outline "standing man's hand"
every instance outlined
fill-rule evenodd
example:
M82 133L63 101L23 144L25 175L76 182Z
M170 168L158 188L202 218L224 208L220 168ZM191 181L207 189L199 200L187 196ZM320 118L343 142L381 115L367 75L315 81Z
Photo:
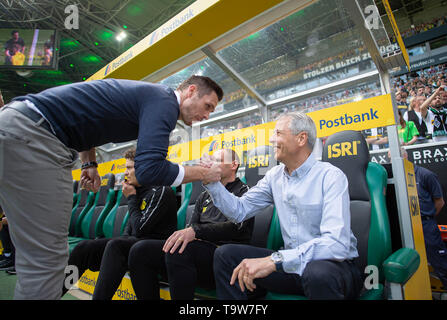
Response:
M98 171L96 167L88 167L90 168L83 169L82 168L80 181L81 187L89 191L93 191L94 193L98 192L99 189L101 185L101 179L99 175Z
M91 191L95 193L98 191L101 185L101 179L98 172L97 168L96 157L96 152L94 147L89 150L80 152L79 155L82 164L81 169L81 173L80 182L81 188Z
M208 156L210 155L205 153L200 159L199 165L206 168L210 168L212 166L213 162L210 156Z
M206 169L204 176L203 180L202 178L202 183L205 185L212 182L217 182L221 180L222 170L219 164L214 163L211 167L207 168Z

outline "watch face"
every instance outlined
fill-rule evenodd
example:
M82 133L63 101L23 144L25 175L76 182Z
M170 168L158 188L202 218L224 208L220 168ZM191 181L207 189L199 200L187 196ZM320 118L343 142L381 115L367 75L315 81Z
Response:
M271 255L271 259L276 263L281 262L283 261L283 257L281 253L277 252L275 252Z

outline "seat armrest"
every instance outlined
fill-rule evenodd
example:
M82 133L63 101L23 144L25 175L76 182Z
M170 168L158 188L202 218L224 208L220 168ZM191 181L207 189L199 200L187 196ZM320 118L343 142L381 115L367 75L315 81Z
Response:
M417 251L413 249L409 248L401 248L395 252L386 259L383 264L385 279L389 282L403 284L407 282L416 271L418 269L420 262L420 257Z

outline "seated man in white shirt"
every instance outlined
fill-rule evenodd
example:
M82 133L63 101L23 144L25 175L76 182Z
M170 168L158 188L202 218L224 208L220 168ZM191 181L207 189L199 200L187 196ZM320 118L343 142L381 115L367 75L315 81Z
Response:
M263 179L240 198L231 195L221 183L204 183L215 204L229 220L238 223L256 215L258 210L274 203L277 210L285 248L276 252L268 249L245 245L228 244L217 248L214 257L214 269L218 299L248 299L247 290L256 295L269 291L286 294L304 295L311 299L357 299L362 287L361 272L353 261L358 256L356 239L351 230L350 221L350 203L347 178L341 170L331 164L315 160L312 151L316 138L316 129L313 120L303 113L289 113L279 117L271 141L275 150L275 158L282 163L268 171Z

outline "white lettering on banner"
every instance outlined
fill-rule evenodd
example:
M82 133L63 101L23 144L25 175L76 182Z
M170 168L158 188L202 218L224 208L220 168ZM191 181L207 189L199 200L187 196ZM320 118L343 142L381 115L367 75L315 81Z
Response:
M367 53L359 54L359 55L328 65L315 70L310 71L303 74L303 78L304 80L312 78L320 75L356 64L371 58L369 52ZM399 44L395 43L387 46L381 46L380 49L381 54L386 54L384 53L392 52L399 49L398 45Z
M112 63L112 70L114 70L118 67L125 63L126 62L133 57L133 53L131 50L127 55L123 57L117 62Z
M413 151L412 156L413 154L413 163L416 164L426 164L443 162L447 162L447 147L438 147L433 150L434 149L428 149Z
M161 37L163 37L165 36L183 24L187 21L194 17L194 14L192 9L190 8L187 13L177 19L176 19L166 27L162 28L161 33Z

